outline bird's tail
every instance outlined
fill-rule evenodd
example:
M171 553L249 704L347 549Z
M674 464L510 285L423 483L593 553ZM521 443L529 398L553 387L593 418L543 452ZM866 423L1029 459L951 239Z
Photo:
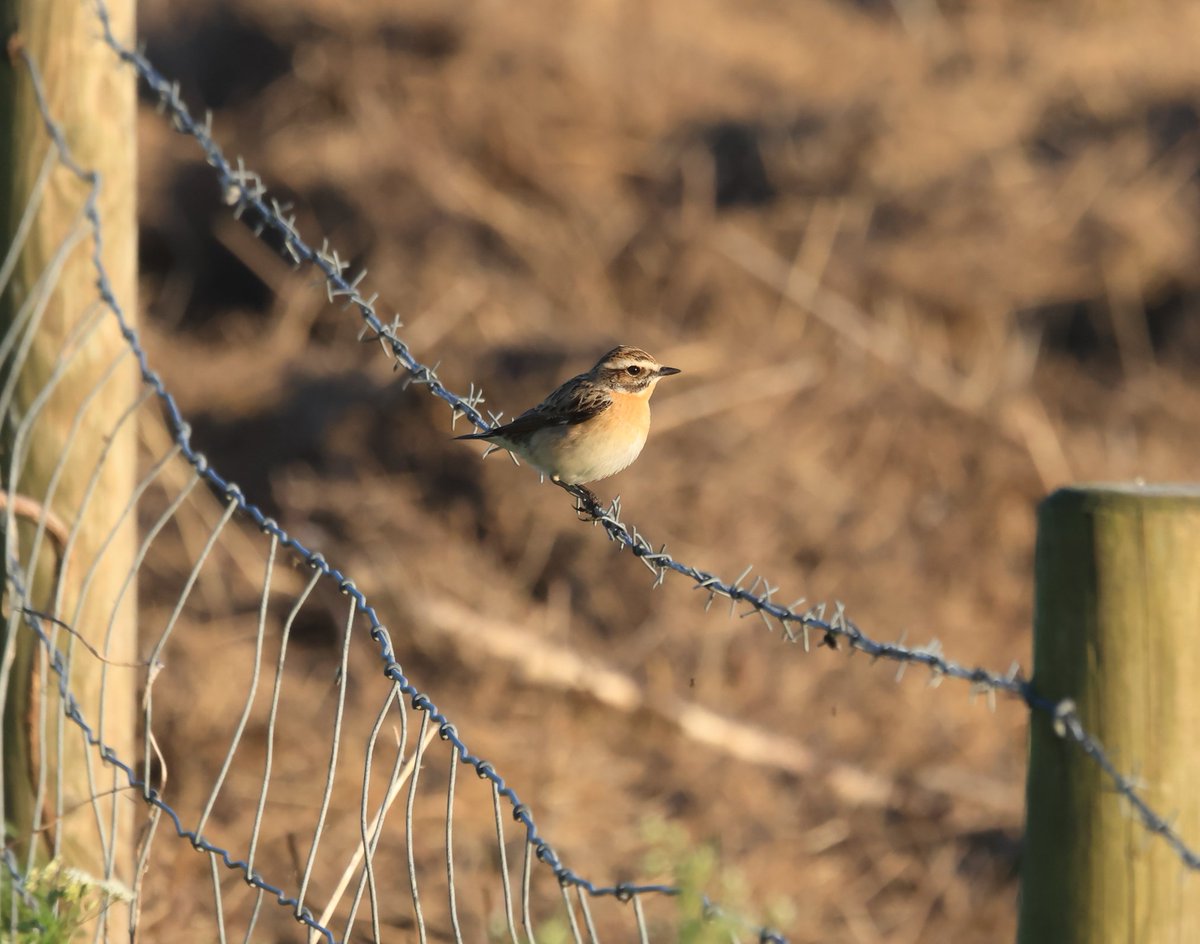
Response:
M493 433L485 432L476 432L472 433L453 437L454 440L478 440L485 439Z

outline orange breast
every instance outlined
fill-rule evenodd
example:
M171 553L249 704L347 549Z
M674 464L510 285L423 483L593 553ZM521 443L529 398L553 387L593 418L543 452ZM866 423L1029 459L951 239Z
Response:
M584 483L601 479L621 471L637 458L646 440L650 420L648 397L615 393L611 406L593 419L574 426L551 428L534 436L527 454L531 462L541 470L569 484Z

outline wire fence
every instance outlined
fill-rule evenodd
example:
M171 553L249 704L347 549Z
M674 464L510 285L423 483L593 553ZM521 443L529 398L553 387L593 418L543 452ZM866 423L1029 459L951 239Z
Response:
M489 810L505 930L511 940L534 939L535 925L564 925L576 940L597 939L601 928L627 925L646 941L655 924L644 903L647 896L675 896L677 889L659 884L596 883L569 869L537 829L532 813L489 762L472 754L448 718L405 677L377 612L346 575L280 528L190 445L190 429L149 359L113 290L104 262L104 226L97 207L102 180L76 163L42 93L37 65L23 53L43 113L52 159L87 187L76 228L63 235L59 260L89 237L99 302L82 310L55 362L45 393L24 416L5 410L15 445L8 473L8 575L13 607L6 641L11 652L19 620L41 644L42 673L55 679L41 689L57 697L42 703L38 741L46 746L45 706L55 704L117 778L111 793L132 789L152 810L138 850L137 881L123 893L132 905L131 929L137 930L141 880L151 859L162 814L179 837L210 858L216 924L224 941L232 910L217 873L217 863L239 873L253 892L244 935L250 941L267 895L327 941L349 940L357 922L369 923L372 939L379 939L382 913L373 863L392 806L403 797L408 882L415 928L424 941L427 924L451 928L456 939L464 937L459 901L463 885L484 886L484 880L456 863L454 837L466 845L456 807L465 791L456 781L460 764L473 768L483 785L482 801ZM45 534L53 536L60 577L66 560L92 574L107 545L81 566L70 556L81 522L99 493L89 488L70 527L49 512L58 478L52 474L47 492L33 499L21 490L25 442L37 434L52 395L97 330L117 330L127 346L73 407L75 416L55 472L65 469L85 417L101 426L106 443L116 442L119 432L157 404L173 438L133 488L133 497L109 526L109 533L156 507L119 593L117 605L170 523L176 523L201 482L211 487L224 509L199 542L190 568L144 663L118 663L86 641L77 602L72 620L49 615L36 604L28 575L38 570ZM220 538L235 513L249 517L268 543L259 593L259 617L245 702L212 788L185 813L181 801L167 802L167 764L155 732L155 692L168 682L167 657L190 614L193 628L204 619L193 595L220 549ZM288 890L260 864L283 832L270 829L268 810L276 743L303 739L280 708L291 632L320 579L329 582L348 599L339 650L329 752L315 784L316 815L298 883ZM146 673L140 732L144 753L138 762L115 751L70 688L74 641L109 668L142 667ZM230 771L249 767L244 737L252 718L263 726L268 740L261 747L261 785L251 833L234 852L220 835L217 815ZM435 736L448 744L444 784L438 805L444 806L440 895L427 892L430 851L420 848L414 819L432 800L416 791ZM375 724L351 763L342 717L352 680L381 664L385 679ZM55 282L49 271L3 341L12 378L23 369ZM17 834L35 835L71 817L61 765L51 786L47 767L41 765L30 827ZM313 573L286 609L278 639L270 633L275 583L283 582L274 565L281 548L296 554ZM330 880L329 812L360 798L355 845L343 870ZM137 373L138 390L116 417L88 416L97 394L121 371ZM90 879L96 886L116 881L115 851L119 844L116 812L95 816L104 872ZM388 721L399 730L389 773L381 778L376 756L379 735ZM265 651L276 645L274 680L269 701L259 697ZM28 516L37 530L26 555L17 543L17 516ZM309 903L317 875L335 888L318 914ZM14 878L33 870L35 843L22 866L11 846L6 857ZM505 829L505 807L523 837L512 853ZM53 754L65 756L70 734L58 726ZM608 899L625 917L600 913L590 899ZM47 172L29 204L34 211L53 175ZM111 452L103 449L90 479L95 483ZM759 940L785 940L769 929L754 929ZM13 904L9 932L17 934L21 911ZM10 894L24 896L27 882L15 881ZM93 798L103 793L88 771ZM548 873L554 893L538 888ZM64 853L56 829L54 858ZM97 933L108 936L107 911ZM704 904L714 918L721 913L715 903Z
M69 852L66 824L88 817L100 855L87 887L103 889L95 939L123 932L120 904L134 933L145 920L145 880L151 868L182 869L159 837L162 821L208 862L216 936L248 941L293 919L324 940L381 939L386 927L405 927L420 938L534 940L539 930L577 941L611 938L673 939L680 887L592 880L568 868L497 768L471 751L448 717L405 676L387 626L350 577L278 525L191 446L191 430L163 378L155 371L105 268L100 176L75 161L42 92L37 63L23 53L41 108L48 156L0 275L4 290L47 188L67 174L83 188L80 206L0 344L6 375L0 406L9 442L5 501L6 569L10 606L0 686L6 692L24 676L39 696L31 719L34 797L28 810L5 810L11 836L49 836L55 860ZM689 580L712 603L717 597L808 651L814 633L824 645L930 671L932 683L949 677L990 698L1005 694L1052 718L1056 732L1096 761L1148 831L1168 842L1188 869L1200 869L1200 856L1144 798L1082 725L1073 704L1042 699L1016 666L1002 673L953 661L936 644L908 646L872 638L837 606L775 603L778 588L749 569L731 580L677 559L621 517L619 502L603 507L584 489L567 487L583 514L649 569L656 587L671 573ZM335 249L305 242L286 208L270 198L260 176L222 154L208 120L194 119L178 90L144 55L117 40L103 0L95 8L104 43L147 84L176 130L194 139L211 165L233 213L278 241L295 265L316 267L331 299L352 306L398 370L475 426L487 429L501 418L484 412L481 388L455 393L400 340L401 323L380 320L374 296L364 295L365 271L351 276ZM256 631L217 662L224 683L245 695L227 730L223 762L207 785L172 781L173 750L156 693L165 685L198 689L213 679L188 679L189 653L204 645L204 627L221 616L211 597L237 594L257 611ZM96 296L73 314L43 386L23 413L13 406L17 380L27 365L62 264L90 242ZM170 435L146 459L126 506L111 510L91 557L78 552L88 507L105 502L98 485L123 434L164 420ZM185 549L189 563L174 594L155 600L142 624L145 659L122 658L112 642L119 612L135 592L137 576L173 540ZM84 625L93 577L114 540L137 522L141 531L108 618ZM8 931L14 938L32 912L37 842L6 845ZM316 659L294 641L328 586L343 598L336 648ZM135 741L117 746L105 686L122 673L137 673L143 692ZM61 416L70 417L60 455L40 496L25 487L31 442ZM96 337L119 335L117 356L94 372L90 388L65 384ZM718 903L703 899L705 915L731 937L784 942L783 934L722 912ZM67 470L88 480L73 520L65 523L49 510ZM249 563L231 549L233 518L248 520L261 533ZM370 731L350 731L345 722L348 701L377 705ZM101 664L100 692L78 693L73 682L81 659ZM379 857L387 847L402 847L403 881L388 868L389 889L381 888ZM81 469L75 442L89 428L101 430L91 467ZM233 782L240 797L253 796L249 830L233 828ZM282 779L308 787L285 808L272 801L272 786ZM87 795L74 798L67 784L71 763L87 767ZM37 644L30 664L18 664L16 640L25 630ZM96 405L123 377L130 394L119 405ZM66 567L83 576L78 599L64 598ZM133 872L120 868L118 849L137 836ZM237 888L223 883L221 866L241 877ZM145 818L135 827L130 797L139 801ZM457 782L464 764L478 775L477 782ZM333 695L311 675L335 676ZM302 562L300 571L282 565L283 556ZM53 572L48 596L38 575ZM6 723L3 734L6 757L13 737ZM405 906L390 892L403 885ZM295 743L312 747L296 758Z

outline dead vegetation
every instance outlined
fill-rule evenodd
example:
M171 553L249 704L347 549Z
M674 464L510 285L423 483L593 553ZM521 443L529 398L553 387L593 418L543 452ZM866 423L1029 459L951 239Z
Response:
M533 0L520 4L301 0L153 1L142 12L149 55L214 113L220 138L295 206L303 233L335 244L406 323L402 336L456 389L482 383L491 408L512 414L617 341L639 344L686 373L656 398L655 427L640 462L597 490L622 496L625 515L680 558L731 577L752 562L789 596L839 601L873 635L922 642L935 635L957 659L1000 669L1028 659L1034 505L1052 487L1073 480L1194 478L1195 449L1200 131L1200 8L1170 3L880 3L705 0L663 3ZM153 355L195 425L198 445L259 504L348 572L385 615L405 669L519 791L571 867L602 882L643 878L642 818L673 819L743 875L755 906L790 897L794 942L996 941L1013 937L1026 714L1018 705L969 704L966 691L824 650L807 655L671 581L652 593L649 574L575 519L565 498L526 471L450 440L449 412L415 388L404 391L375 347L354 343L360 324L229 220L195 151L147 107L141 121L144 315ZM243 696L231 669L252 645L261 545L243 535L205 599L209 625L178 634L189 683L164 694L159 734L177 790L209 783ZM209 867L184 846L159 839L148 939L181 940ZM290 704L328 706L342 610L333 599L303 631L304 680ZM397 927L408 921L399 848L384 853ZM141 582L150 624L163 606L155 581L179 566L166 551ZM348 704L347 726L365 735L378 704L365 696ZM300 785L325 763L280 740ZM245 825L235 804L221 823L235 837ZM359 684L384 686L366 659Z

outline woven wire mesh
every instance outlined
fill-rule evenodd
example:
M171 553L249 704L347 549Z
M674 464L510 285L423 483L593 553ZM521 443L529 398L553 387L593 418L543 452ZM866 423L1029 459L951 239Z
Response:
M69 764L35 764L36 802L11 832L20 836L50 834L49 855L64 856L58 825L87 819L100 854L95 870L82 879L106 901L95 926L98 938L161 926L199 926L203 938L254 940L298 921L326 940L383 939L387 928L473 940L497 927L512 940L535 940L537 926L571 929L572 935L651 933L640 897L670 898L668 886L595 884L567 868L536 829L532 814L489 763L472 755L446 716L405 677L380 618L351 580L279 528L191 448L189 428L150 362L106 276L98 177L76 163L47 112L47 169L29 204L35 214L43 187L69 179L79 187L79 210L50 265L3 340L9 379L3 404L12 444L6 469L7 561L10 605L5 684L20 674L36 681L36 754L72 760L74 748L87 772L87 796L79 803L71 797ZM72 313L44 386L22 412L10 402L54 293L58 268L81 251L95 268L96 298ZM140 658L113 659L113 630L140 574L169 558L189 565L154 577L153 595L141 601ZM119 534L137 521L141 536L118 577L105 626L84 625L86 599ZM114 749L112 676L132 673L140 693L136 753ZM96 485L113 462L123 433L141 428L138 468L127 500L113 502ZM171 777L174 766L187 766L174 744L184 731L225 745L222 764L202 777ZM26 443L53 433L65 435L58 460L39 492L28 474ZM116 353L88 385L60 383L106 331ZM73 461L89 479L69 521L54 512L56 484ZM22 897L41 850L25 841L8 849L12 899ZM327 660L293 641L296 624L321 624L331 612L339 615L317 646L333 655ZM97 506L107 511L93 555L78 554L82 524ZM240 693L233 712L210 713L203 693L217 689ZM368 732L346 728L346 706L369 707L376 720ZM246 612L256 614L250 637L222 632L221 623ZM99 691L81 697L75 690L81 662L100 675ZM14 665L15 642L23 635L35 641L36 666ZM95 406L123 378L130 396L108 412ZM31 576L50 564L50 602L41 600ZM88 435L101 444L88 468L75 446ZM137 844L132 874L119 867L119 847ZM159 693L171 686L175 713L164 718ZM194 695L180 716L179 688ZM212 645L222 649L218 659L197 658ZM10 910L10 934L20 931L16 907ZM286 801L274 799L286 783Z
M206 936L249 941L300 923L325 940L382 939L390 929L404 935L533 940L540 926L573 939L672 937L674 888L592 881L568 869L535 826L532 814L489 763L472 755L452 724L406 677L380 616L348 577L281 529L191 447L189 427L150 361L105 275L96 192L103 182L74 162L48 113L45 162L27 209L32 221L45 187L69 178L79 189L79 210L0 345L8 380L0 395L10 446L6 464L6 553L10 606L1 689L23 676L40 694L31 724L42 761L34 769L35 801L14 835L48 835L53 855L62 855L59 825L74 817L92 820L101 866L87 879L127 906L133 930L162 923L164 901L189 921L203 914ZM840 610L778 605L769 581L728 580L676 560L621 521L619 508L584 507L660 579L672 571L804 640L811 630L872 656L920 666L988 693L1005 692L1054 717L1059 730L1100 764L1149 830L1166 838L1189 868L1200 867L1196 853L1141 798L1080 724L1072 705L1043 701L1018 673L963 667L938 649L876 642ZM43 386L22 412L12 404L62 267L80 252L94 260L97 293L71 316ZM454 395L378 319L333 252L312 250L295 235L287 236L293 256L320 264L333 289L361 307L368 326L417 381L482 426L478 394ZM76 553L87 507L106 502L98 484L118 442L140 428L138 472L128 502L113 504L91 557ZM83 603L113 541L136 522L139 536L105 625L82 626ZM155 597L142 601L140 652L136 659L114 658L109 648L119 609L135 591L139 572L168 556L190 566L155 578ZM110 745L106 681L117 674L135 677L140 694L136 753L119 753ZM75 439L86 431L98 441L82 503L66 521L51 512L58 480L73 462ZM267 225L294 235L292 223L265 199L258 179L209 153L239 209L251 208ZM139 55L118 45L103 19L109 43L151 81L179 128L212 146L206 124L188 120L177 92ZM64 416L65 441L42 493L26 488L28 445ZM173 742L184 733L225 745L222 764L203 778L172 778L172 768L185 764ZM115 357L84 387L64 382L99 335L119 338ZM7 848L11 900L24 899L35 862L33 843ZM74 750L87 768L88 797L73 803L61 771ZM167 685L193 694L195 711L165 717L157 694ZM73 688L73 668L84 661L100 665L100 692L82 698ZM239 692L235 711L209 716L203 693L214 687ZM37 640L33 665L14 662L19 632ZM105 390L122 382L131 393L117 408L97 409ZM347 729L347 704L372 713L370 731ZM137 842L135 870L121 875L116 849ZM251 634L222 630L233 614L254 614ZM102 912L96 935L125 932ZM36 575L49 571L51 594L38 595ZM67 573L79 578L80 598L69 599ZM11 246L3 271L5 282L21 245ZM750 926L749 933L777 941L780 936ZM320 626L321 646L311 646L312 625ZM281 782L288 784L286 803L275 799ZM196 658L217 645L220 659ZM189 889L184 905L169 889Z

